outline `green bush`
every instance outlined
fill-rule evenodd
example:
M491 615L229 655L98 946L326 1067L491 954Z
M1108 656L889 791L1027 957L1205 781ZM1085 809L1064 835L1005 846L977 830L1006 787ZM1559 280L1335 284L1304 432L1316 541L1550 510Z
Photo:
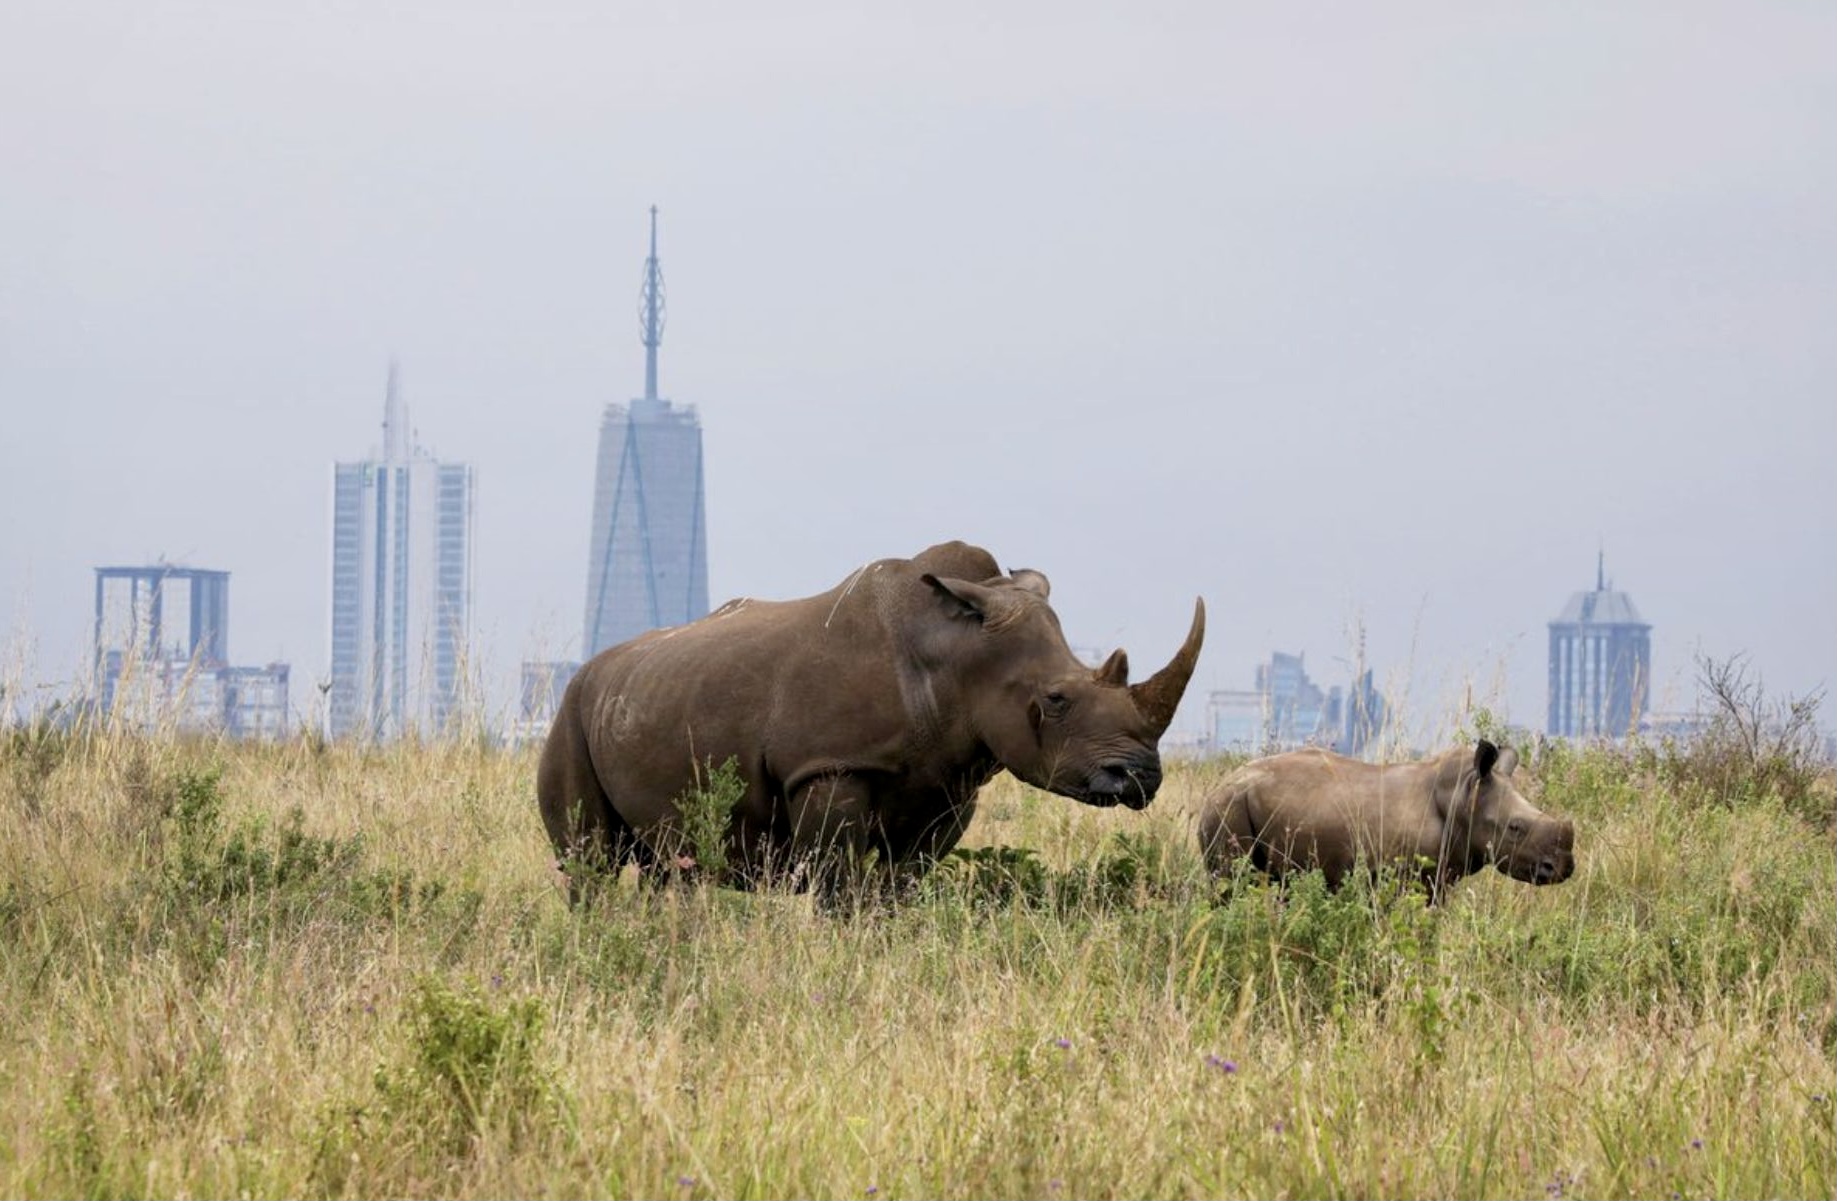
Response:
M703 878L720 881L729 869L728 837L734 809L744 797L746 785L739 771L737 759L730 757L718 767L709 762L697 773L696 784L677 799L676 806L681 820L682 851L690 862L679 866L694 870Z
M294 804L273 825L259 816L232 823L224 816L220 767L183 770L161 787L170 795L156 894L167 933L205 962L218 958L234 933L324 921L361 924L391 921L414 913L444 925L442 936L450 942L466 930L483 900L475 890L451 888L443 879L418 880L411 871L369 866L363 836L340 838L307 833L303 808Z
M497 1005L475 990L457 990L437 978L419 980L404 1015L409 1055L406 1071L379 1075L381 1090L392 1112L424 1114L430 1110L451 1116L454 1130L477 1136L492 1119L503 1119L511 1128L524 1128L548 1096L550 1083L539 1062L543 1027L542 1007L535 998L512 999Z

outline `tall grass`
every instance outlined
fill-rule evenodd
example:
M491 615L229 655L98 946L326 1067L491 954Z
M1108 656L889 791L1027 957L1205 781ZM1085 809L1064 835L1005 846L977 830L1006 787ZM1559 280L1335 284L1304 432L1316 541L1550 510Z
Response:
M1636 755L1558 752L1529 784L1535 799L1577 820L1579 872L1568 884L1536 891L1492 873L1463 882L1441 912L1385 881L1331 895L1305 876L1283 897L1248 875L1213 891L1194 848L1190 815L1220 766L1179 766L1147 812L1094 811L1003 779L989 790L961 855L900 906L843 917L819 914L804 897L622 884L569 911L533 805L534 754L446 744L370 749L306 742L269 746L25 730L0 737L0 1195L1184 1196L1832 1196L1837 1164L1837 879L1830 826L1766 793L1712 805Z

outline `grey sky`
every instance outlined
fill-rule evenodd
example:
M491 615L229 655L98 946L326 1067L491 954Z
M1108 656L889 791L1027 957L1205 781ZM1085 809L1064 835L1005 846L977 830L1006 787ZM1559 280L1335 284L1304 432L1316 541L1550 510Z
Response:
M1269 649L1305 650L1317 679L1339 683L1359 619L1382 684L1409 682L1411 710L1441 714L1465 691L1542 726L1546 623L1593 575L1596 548L1653 625L1658 705L1688 705L1691 651L1748 652L1775 691L1837 681L1837 11L1824 4L1237 5L150 4L9 0L0 15L0 613L33 680L67 676L84 657L94 565L168 558L232 571L232 657L295 663L297 704L326 668L330 464L375 445L391 354L423 443L479 469L476 619L499 701L519 657L569 653L579 639L598 410L642 388L635 310L647 206L659 204L670 307L662 391L701 408L707 445L711 594L785 596L825 589L859 562L962 536L1048 574L1070 637L1159 663L1179 641L1195 593L1209 600L1212 632L1179 726L1197 726L1206 688L1242 687Z

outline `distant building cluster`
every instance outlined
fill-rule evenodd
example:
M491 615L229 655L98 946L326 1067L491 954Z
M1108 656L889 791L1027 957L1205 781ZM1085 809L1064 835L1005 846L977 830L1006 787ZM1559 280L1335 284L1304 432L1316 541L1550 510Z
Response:
M1257 755L1315 745L1356 757L1374 744L1388 721L1389 708L1373 686L1371 670L1364 670L1345 691L1336 685L1324 690L1307 675L1303 655L1273 652L1267 662L1256 666L1253 689L1212 691L1208 698L1208 731L1210 747L1216 753Z
M330 603L330 669L321 719L330 737L376 739L448 733L475 713L470 646L474 569L475 474L469 464L438 459L418 444L392 364L386 389L381 451L333 465ZM588 552L582 659L653 628L690 622L708 613L707 546L701 427L694 405L678 405L658 392L658 358L664 323L663 277L657 253L657 211L653 206L639 312L647 368L643 395L626 404L608 403L602 413ZM275 737L289 727L288 664L241 668L227 664L228 572L162 565L97 568L94 701L102 710L242 737ZM544 737L579 662L571 660L525 661L512 737L522 740Z
M95 568L94 668L96 701L113 719L146 730L168 723L179 732L247 738L278 738L289 731L288 663L236 667L228 662L229 572L162 564Z

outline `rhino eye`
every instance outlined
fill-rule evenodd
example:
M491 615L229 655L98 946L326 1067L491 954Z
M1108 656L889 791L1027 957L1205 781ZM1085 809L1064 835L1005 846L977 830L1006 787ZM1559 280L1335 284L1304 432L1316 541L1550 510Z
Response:
M1527 823L1522 819L1518 818L1514 818L1507 821L1506 829L1508 834L1517 835L1522 835L1526 833L1527 829Z
M1064 716L1070 706L1070 699L1062 692L1054 691L1049 693L1043 698L1042 709L1046 716L1057 719Z

